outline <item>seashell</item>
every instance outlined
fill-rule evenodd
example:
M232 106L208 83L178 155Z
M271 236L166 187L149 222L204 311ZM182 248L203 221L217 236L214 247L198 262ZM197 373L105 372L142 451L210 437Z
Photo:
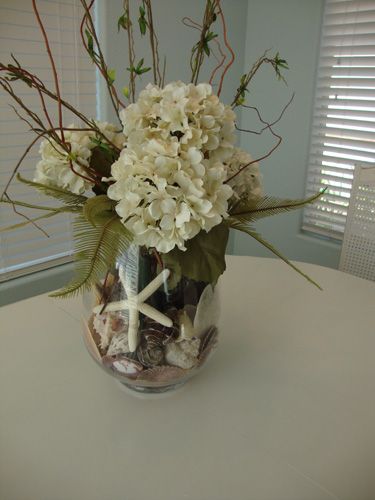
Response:
M88 325L85 320L82 318L82 320L84 328L84 337L86 346L90 353L94 358L95 359L101 363L102 361L101 354L98 348L98 344L97 344L96 340L99 342L99 339L95 339L94 337L97 336L96 332L93 330L92 325L92 320L91 318Z
M93 318L93 326L95 330L100 336L100 348L105 351L109 345L114 335L127 330L128 320L121 313L115 312L105 312L101 314L95 314Z
M197 307L193 305L187 304L186 304L183 309L184 313L185 311L193 324L195 316L196 315L196 311Z
M201 340L200 350L198 358L198 365L201 366L206 360L211 351L215 348L217 344L218 330L216 327L210 327L204 335Z
M146 367L151 367L159 365L164 361L164 346L172 340L172 333L167 330L151 328L141 330L140 338L141 338L137 351L138 360ZM173 336L175 336L174 330L173 332Z
M129 349L128 336L127 332L120 332L120 333L113 336L110 342L107 352L107 356L113 356L119 354L124 354L129 352Z
M186 339L190 339L194 337L195 336L195 332L192 321L189 315L185 309L184 309L180 311L179 316L180 335L176 342L178 342L182 341Z
M179 367L185 369L189 369L196 365L199 353L200 339L192 339L188 340L184 340L180 342L176 342L167 344L165 354L165 359L170 365Z
M157 322L149 318L145 318L141 332L141 337L147 331L161 337L163 340L163 344L170 342L178 338L179 334L179 331L177 327L173 325L170 327L164 326Z
M194 329L196 333L196 336L200 337L208 328L216 324L218 320L219 316L219 306L217 297L211 284L209 284L203 291L197 306L196 314L194 320Z
M171 382L175 381L187 375L188 371L174 366L170 366L162 365L164 366L159 366L149 369L143 371L137 376L137 380L153 382Z
M137 354L138 358L142 365L149 368L162 364L164 358L164 354L163 347L159 346L151 348L146 346L139 345L137 349Z
M102 359L103 364L115 372L126 376L130 378L136 378L139 373L143 370L143 366L139 362L124 355L117 355L115 356L104 356Z

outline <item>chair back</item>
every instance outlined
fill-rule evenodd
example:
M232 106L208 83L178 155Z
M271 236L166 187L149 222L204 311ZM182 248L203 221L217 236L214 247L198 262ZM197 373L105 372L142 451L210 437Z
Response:
M348 210L340 261L339 265L339 269L345 272L367 279L375 281L375 167L370 167L356 166L354 173L353 185Z

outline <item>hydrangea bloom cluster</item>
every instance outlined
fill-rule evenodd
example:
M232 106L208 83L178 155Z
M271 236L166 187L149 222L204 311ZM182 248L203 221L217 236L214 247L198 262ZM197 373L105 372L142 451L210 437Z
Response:
M209 231L227 216L228 200L232 195L232 188L226 184L227 170L225 163L233 154L235 116L231 108L221 103L209 84L187 85L181 82L173 82L162 88L150 84L140 93L138 101L121 112L126 138L126 146L111 169L113 183L108 190L108 197L119 202L115 209L134 236L137 244L155 248L165 254L176 246L182 250L186 249L185 242L193 237L201 230Z
M250 201L255 201L264 195L262 183L262 177L259 171L259 165L257 162L251 163L253 160L250 154L240 149L236 148L233 155L227 163L228 179L238 172L241 168L250 163L252 164L245 168L227 183L233 188L233 197L236 201L240 199Z
M63 132L65 140L70 143L71 152L69 156L53 139L46 139L41 142L39 152L42 158L37 164L34 182L38 182L46 185L59 187L70 191L76 194L82 194L94 185L79 175L87 175L83 167L88 167L92 150L97 144L92 140L96 135L95 131L75 130L67 130ZM106 122L96 122L96 124L106 138L120 148L122 147L125 139L123 134L117 132L115 126ZM67 128L75 129L75 125L71 125ZM71 169L70 160L71 158L74 171Z

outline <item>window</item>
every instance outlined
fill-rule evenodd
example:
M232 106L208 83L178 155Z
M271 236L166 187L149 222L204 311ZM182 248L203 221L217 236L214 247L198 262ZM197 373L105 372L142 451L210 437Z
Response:
M304 210L303 229L342 240L352 185L355 164L370 165L375 163L375 1L363 0L326 0L322 32L317 78L307 183L307 194L310 195L324 187L328 188L319 201Z
M95 70L88 57L84 52L79 37L79 24L81 16L80 0L38 0L37 4L51 44L59 76L62 96L88 116L95 117L97 103ZM49 237L31 225L13 231L0 233L0 282L21 274L25 274L69 260L71 252L70 221L68 217L56 216L39 224ZM11 62L10 52L30 70L39 76L49 88L54 89L50 66L41 34L35 18L30 0L2 0L0 6L0 60L5 63ZM21 121L9 106L10 98L2 91L0 97L0 188L2 192L18 160L35 136L28 128L27 124ZM13 199L32 204L55 205L50 199L39 194L33 189L14 180L8 192ZM41 114L36 92L28 88L25 84L17 82L14 87L17 92L31 108ZM25 220L14 212L11 206L0 204L0 227L5 227ZM38 158L38 144L30 152L20 171L23 176L32 179ZM48 106L53 122L57 123L56 103L47 100ZM39 211L25 209L24 213L31 217L41 215ZM73 122L80 124L65 112L64 123L68 125Z

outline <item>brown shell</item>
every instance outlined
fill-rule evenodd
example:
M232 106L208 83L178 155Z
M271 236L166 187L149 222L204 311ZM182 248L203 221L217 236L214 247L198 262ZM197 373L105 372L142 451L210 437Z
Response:
M166 366L162 365L164 366L160 366L145 370L137 376L137 380L147 381L152 382L170 382L175 381L181 378L185 377L190 370L185 370L181 368L170 366Z

